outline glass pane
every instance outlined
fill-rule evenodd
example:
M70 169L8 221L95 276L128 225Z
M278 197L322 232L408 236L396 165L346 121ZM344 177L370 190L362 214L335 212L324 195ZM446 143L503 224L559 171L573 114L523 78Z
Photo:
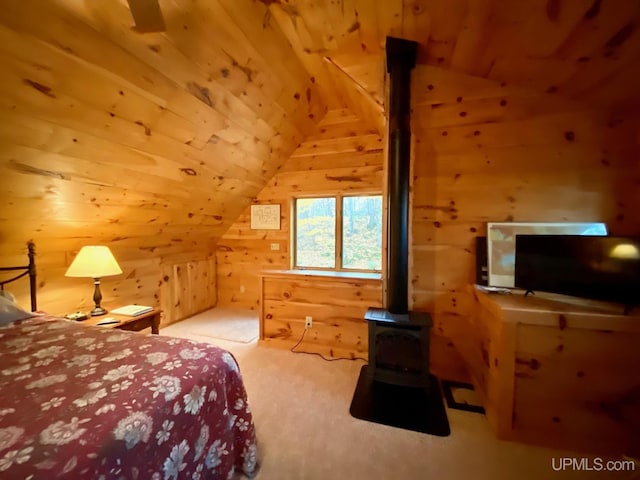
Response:
M304 267L335 268L335 235L336 213L336 198L296 199L296 267Z
M343 259L343 269L381 270L382 264L382 196L372 196L348 197L343 198Z

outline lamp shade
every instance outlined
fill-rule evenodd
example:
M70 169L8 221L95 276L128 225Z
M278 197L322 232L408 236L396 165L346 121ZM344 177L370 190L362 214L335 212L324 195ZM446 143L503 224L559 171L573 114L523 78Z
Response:
M69 277L82 277L99 278L107 276L115 275L123 273L121 269L109 248L106 246L83 246L69 267L65 275Z

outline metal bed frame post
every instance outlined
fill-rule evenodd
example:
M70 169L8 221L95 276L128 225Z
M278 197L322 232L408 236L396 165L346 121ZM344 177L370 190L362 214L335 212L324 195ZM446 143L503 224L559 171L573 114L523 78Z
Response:
M18 271L23 270L21 273L7 280L0 281L0 290L4 290L5 285L21 278L26 275L29 275L30 281L30 290L31 310L35 312L37 309L36 286L35 247L34 242L30 241L27 243L29 264L25 266L7 267L0 267L0 272L7 271Z

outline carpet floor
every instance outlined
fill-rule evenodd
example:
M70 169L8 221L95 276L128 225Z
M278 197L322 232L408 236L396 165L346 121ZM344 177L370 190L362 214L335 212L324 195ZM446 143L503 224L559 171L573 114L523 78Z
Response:
M327 362L317 357L257 345L256 341L248 343L229 342L191 333L188 320L163 328L159 334L193 339L213 343L230 351L237 359L242 372L257 431L261 467L256 480L326 480L471 479L475 480L606 479L632 479L631 472L555 471L551 465L562 457L582 458L582 455L498 440L494 436L484 416L476 413L447 409L451 430L451 436L439 437L356 419L349 414L350 405L363 361L345 361Z
M244 310L229 308L218 308L205 311L186 319L182 325L186 332L190 334L222 340L244 343L248 343L257 339L259 334L259 319L257 313Z

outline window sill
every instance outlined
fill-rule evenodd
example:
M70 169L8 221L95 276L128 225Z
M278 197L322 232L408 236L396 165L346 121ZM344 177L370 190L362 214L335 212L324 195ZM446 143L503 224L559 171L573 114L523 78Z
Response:
M365 272L334 271L328 270L310 270L292 269L290 270L268 270L260 272L262 276L289 276L312 277L353 280L381 280L381 273Z

